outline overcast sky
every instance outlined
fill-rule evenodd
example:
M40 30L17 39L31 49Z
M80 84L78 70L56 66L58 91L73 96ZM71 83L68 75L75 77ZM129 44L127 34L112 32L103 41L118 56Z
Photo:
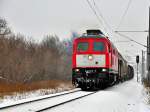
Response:
M102 17L100 22L96 18L96 17L85 0L0 0L0 16L6 19L9 25L15 33L20 33L32 38L38 41L42 40L43 36L49 34L54 34L58 35L60 39L69 38L71 31L75 31L80 33L84 33L86 29L91 28L101 28L104 32L108 32L111 40L115 42L116 41L127 40L111 32L108 27L104 23ZM148 8L150 4L150 0L131 0L131 3L127 13L120 26L117 30L147 30L148 28ZM99 8L100 11L107 22L114 31L116 29L125 10L129 1L130 0L95 0L95 2ZM141 49L145 49L144 48L132 42L124 43L119 43L115 43L120 52L132 56L138 54L136 53L141 53ZM137 41L143 44L146 44L146 39L147 33L124 33L132 38ZM90 0L91 4L94 0Z

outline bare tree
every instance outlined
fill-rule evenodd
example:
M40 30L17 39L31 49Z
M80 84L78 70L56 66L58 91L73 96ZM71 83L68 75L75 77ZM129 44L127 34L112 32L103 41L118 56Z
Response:
M69 50L68 49L72 50L72 37L70 40L66 40L66 42L68 42L70 47L66 47L64 43L64 41L60 41L58 37L49 35L45 37L41 43L35 43L32 41L27 41L25 40L25 36L18 34L20 35L15 35L11 33L9 27L8 29L7 23L4 19L0 19L0 36L4 38L0 38L0 77L16 82L27 83L35 81L48 80L58 79L61 80L67 80L71 78L71 54Z
M11 32L10 28L7 26L7 23L5 19L0 18L0 35L4 35L2 36L10 34Z

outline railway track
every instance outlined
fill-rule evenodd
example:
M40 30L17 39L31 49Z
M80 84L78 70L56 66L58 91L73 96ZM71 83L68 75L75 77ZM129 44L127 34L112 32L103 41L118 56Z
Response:
M1 106L0 108L0 112L9 112L7 111L16 112L39 112L51 109L64 104L74 101L93 94L97 92L88 92L82 91L78 89L78 90L71 91L62 93L55 95L42 98L30 101L28 101L20 103L4 106L3 107Z
M58 106L60 106L68 103L82 98L93 94L97 92L93 92L88 94L87 94L73 99L65 101L61 103L59 103L55 105L44 108L36 111L34 112L40 112L44 111L49 110Z

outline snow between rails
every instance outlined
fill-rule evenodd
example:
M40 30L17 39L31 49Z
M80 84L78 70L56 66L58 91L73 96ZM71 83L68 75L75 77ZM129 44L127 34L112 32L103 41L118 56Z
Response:
M117 85L114 86L101 91L86 98L75 101L65 105L61 106L57 108L52 109L46 112L84 112L150 112L150 108L149 106L145 104L143 100L145 96L143 96L144 89L142 85L138 83L133 79L134 80L127 81L121 84Z

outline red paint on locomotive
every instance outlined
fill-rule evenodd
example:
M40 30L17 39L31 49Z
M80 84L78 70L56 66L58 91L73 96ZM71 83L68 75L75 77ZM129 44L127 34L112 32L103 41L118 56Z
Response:
M89 54L96 55L105 55L106 59L106 61L104 62L106 62L105 66L102 67L105 68L110 68L116 71L118 71L118 62L115 61L118 60L118 50L115 48L107 37L100 38L86 37L81 37L76 39L75 39L73 43L73 55L72 62L73 62L72 66L73 68L77 68L78 66L76 64L76 55L86 54L91 55ZM103 42L105 46L105 47L104 51L98 52L100 51L94 51L93 48L93 42ZM85 42L89 43L89 47L87 51L77 51L77 44L81 42ZM98 68L100 67L91 66L93 67L89 66L91 67L87 66L84 66L84 68Z
M129 68L126 61L123 58L111 41L99 31L98 33L96 29L96 33L94 33L91 31L89 31L90 35L80 37L75 39L73 43L72 65L72 81L75 86L76 84L83 89L89 87L91 88L96 87L103 85L113 84L120 81L127 80L128 75L127 77L128 70L129 70L133 73L133 70L131 66ZM131 78L134 74L130 74L130 76Z

